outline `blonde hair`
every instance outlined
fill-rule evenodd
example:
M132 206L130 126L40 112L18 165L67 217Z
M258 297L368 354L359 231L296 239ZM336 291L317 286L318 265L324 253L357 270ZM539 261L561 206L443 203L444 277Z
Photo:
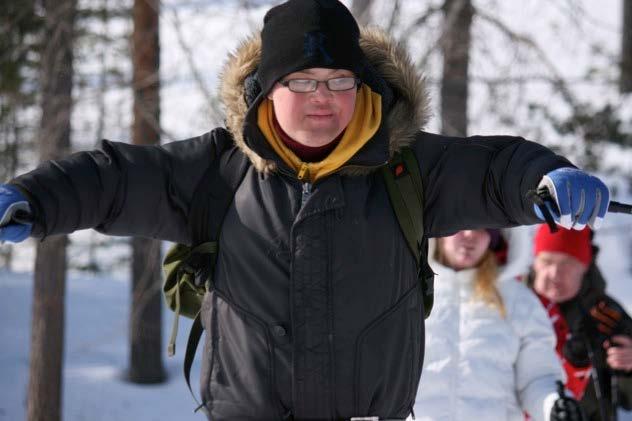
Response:
M496 285L496 281L498 277L498 266L496 258L493 252L488 249L476 266L474 282L474 297L495 308L499 311L501 318L506 318L506 310L500 294ZM442 243L441 239L438 239L435 254L435 259L441 264L446 265L446 259L441 245Z

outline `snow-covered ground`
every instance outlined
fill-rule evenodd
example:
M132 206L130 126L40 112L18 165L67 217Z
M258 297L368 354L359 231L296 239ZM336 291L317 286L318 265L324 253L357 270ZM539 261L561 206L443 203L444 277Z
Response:
M67 286L63 410L65 420L115 421L122 420L202 420L205 416L191 413L195 406L182 377L182 357L190 322L181 319L177 356L169 359L163 354L169 381L162 385L150 386L133 385L122 380L127 363L127 333L130 287L125 268L121 267L110 275L93 277L71 272ZM214 95L217 85L217 78L226 53L235 47L239 39L258 26L269 2L250 0L251 9L244 11L238 8L242 1L167 0L163 2L161 38L162 124L166 132L177 139L201 134L222 121L210 112L207 100L200 90L202 84ZM582 18L569 2L477 0L474 4L489 15L500 16L519 32L535 36L562 76L578 79L592 63L618 51L620 0L578 1L591 18L578 28L571 21ZM30 332L30 312L32 289L33 241L15 248L16 259L11 272L0 266L0 420L14 421L25 418ZM551 102L557 101L546 86L531 84L517 96L500 96L505 102L499 105L498 116L489 112L491 98L474 80L471 95L471 131L482 134L517 134L551 143L559 140L521 107L531 97L550 98ZM612 215L595 238L602 247L599 263L609 282L609 292L621 301L628 311L632 312L632 216ZM478 51L473 54L472 72L481 78L509 74L515 77L544 72L541 68L526 68L534 53L506 51L507 41L476 19ZM88 85L76 91L77 109L73 116L73 143L77 149L89 147L97 140L96 86ZM129 89L110 89L106 94L106 112L103 136L117 140L129 139L131 96ZM632 152L608 147L601 156L608 166L632 173ZM605 92L588 83L579 91L580 99L594 104L621 100L611 91ZM429 33L420 33L409 45L412 52L423 52L438 36L437 21L430 21ZM607 182L616 188L616 199L630 202L629 181L613 176ZM424 2L403 2L402 23L415 18L415 5L436 5L439 0ZM123 246L96 252L97 259L118 259L127 252ZM108 34L120 34L129 31L129 23L110 23ZM85 250L70 248L70 260L86 262ZM172 315L165 310L163 337L166 346ZM607 54L591 55L593 45L599 39ZM123 71L129 73L129 65L113 54L106 59L121 62ZM199 364L192 368L194 389L197 393ZM438 109L436 85L431 83L433 108ZM427 72L432 80L437 78L435 58ZM72 237L78 244L93 233L81 233ZM494 60L488 62L481 50L495 51ZM391 2L378 2L388 14ZM439 124L434 118L428 129L435 131ZM632 414L622 414L621 420L632 421ZM504 114L509 113L517 125L510 124ZM200 73L197 81L192 75L192 66ZM192 57L185 55L187 45L194 53ZM561 104L559 113L566 111Z
M164 357L165 365L169 377L168 382L160 385L142 386L128 383L123 378L128 362L128 318L130 295L130 282L106 277L91 277L71 276L67 282L63 406L63 416L65 420L79 421L152 420L204 420L204 415L192 413L196 405L189 393L182 375L182 362L190 321L183 319L180 324L180 331L176 357L170 358ZM30 273L11 273L0 269L0 345L2 350L0 356L0 420L12 421L25 420L29 364L30 314L32 296L32 277ZM194 386L197 392L199 366L196 362L192 370ZM169 331L172 314L165 314L164 337Z

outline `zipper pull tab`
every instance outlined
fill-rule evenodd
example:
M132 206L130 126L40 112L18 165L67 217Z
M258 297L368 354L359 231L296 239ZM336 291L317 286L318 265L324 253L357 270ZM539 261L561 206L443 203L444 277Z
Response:
M297 175L299 180L302 181L309 179L309 168L307 163L302 163Z
M312 192L312 184L310 183L303 183L302 188L302 196L301 203L302 207L305 204Z

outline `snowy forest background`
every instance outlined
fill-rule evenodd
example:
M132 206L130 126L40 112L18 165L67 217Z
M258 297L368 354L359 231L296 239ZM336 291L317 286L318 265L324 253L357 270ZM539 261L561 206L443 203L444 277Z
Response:
M41 160L92 147L102 138L140 143L162 142L196 136L222 124L223 111L215 92L224 58L247 35L260 27L263 15L275 2L260 0L4 0L0 15L0 183L34 167ZM615 200L632 201L632 0L514 0L346 0L361 23L380 25L406 45L415 63L426 74L434 115L426 130L451 134L517 134L556 149L580 166L596 172L609 181ZM87 231L39 244L32 240L16 246L0 245L0 363L0 420L123 420L204 419L191 411L195 406L182 379L181 366L188 323L181 323L177 357L167 360L164 353L172 319L160 302L159 252L168 245L138 240L106 237ZM632 217L612 216L595 238L602 248L599 261L609 282L609 291L622 301L627 310L632 311ZM197 392L197 377L191 382Z

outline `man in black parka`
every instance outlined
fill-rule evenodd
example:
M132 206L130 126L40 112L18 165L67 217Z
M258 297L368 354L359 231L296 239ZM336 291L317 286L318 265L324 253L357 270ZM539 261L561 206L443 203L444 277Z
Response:
M467 228L512 226L540 222L526 193L540 185L549 188L561 211L554 215L561 224L592 223L604 217L609 192L600 180L574 168L568 161L540 145L515 137L450 138L421 131L429 117L426 87L404 49L379 30L360 30L348 10L336 0L291 0L268 11L262 31L246 40L229 58L222 76L221 96L226 108L226 126L198 137L161 146L136 146L104 140L96 151L78 153L59 161L46 163L0 187L0 227L0 240L20 241L29 235L40 238L90 227L111 235L141 236L191 244L187 224L193 193L209 166L217 166L234 154L246 154L250 164L223 221L213 289L205 295L201 323L219 339L205 344L201 391L206 411L212 420L334 419L373 416L383 419L404 419L410 414L422 367L424 343L424 312L415 259L407 246L379 171L401 148L410 147L417 158L424 186L424 229L426 237L444 236ZM33 225L11 219L16 211L27 209L35 216ZM587 199L580 205L568 197L579 197L582 188Z

